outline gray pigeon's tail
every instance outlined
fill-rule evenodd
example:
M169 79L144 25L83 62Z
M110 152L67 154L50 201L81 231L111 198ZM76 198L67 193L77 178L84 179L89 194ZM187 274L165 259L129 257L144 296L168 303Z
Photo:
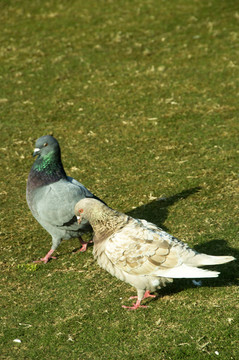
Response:
M213 256L201 253L202 254L197 254L193 257L190 258L186 261L184 262L188 265L193 266L195 266L214 265L227 263L232 261L236 259L232 256Z

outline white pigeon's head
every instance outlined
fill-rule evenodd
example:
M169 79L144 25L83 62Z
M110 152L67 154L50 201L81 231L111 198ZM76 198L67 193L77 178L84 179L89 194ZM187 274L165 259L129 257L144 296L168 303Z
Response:
M105 204L98 200L93 198L85 198L81 200L75 205L75 214L77 218L78 223L82 223L82 220L86 220L92 223L100 221L104 215L104 213L108 208Z
M78 202L75 206L75 214L77 218L79 224L84 220L88 221L92 227L94 231L95 235L99 236L99 234L104 234L103 237L110 235L108 234L114 232L117 228L122 227L125 221L127 222L128 216L113 209L108 206L102 202L94 198L84 198Z

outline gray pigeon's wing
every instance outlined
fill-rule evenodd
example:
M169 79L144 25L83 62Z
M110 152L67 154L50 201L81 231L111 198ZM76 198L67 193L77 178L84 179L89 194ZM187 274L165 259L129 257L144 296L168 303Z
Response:
M46 186L41 188L41 191L38 192L34 201L34 208L36 215L41 218L41 222L45 222L57 227L70 226L75 222L75 228L80 228L75 219L74 210L75 204L84 197L92 195L86 188L75 180L73 181L61 180L57 182Z
M100 201L106 205L106 204L103 200L99 198L95 195L90 192L85 186L73 178L68 176L67 177L68 181L77 186L81 188L81 191L83 191L84 195L83 197L91 197Z
M79 187L82 193L82 198L85 197L94 197L94 195L82 184L78 181L71 177L67 176L67 179L69 182L77 187Z

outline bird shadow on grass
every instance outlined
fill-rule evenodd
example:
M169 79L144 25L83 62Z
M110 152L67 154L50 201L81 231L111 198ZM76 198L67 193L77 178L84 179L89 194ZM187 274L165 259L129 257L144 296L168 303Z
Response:
M200 191L201 187L193 187L195 188L188 189L167 198L159 198L149 203L128 211L127 214L133 217L144 219L157 225L166 231L169 230L163 225L167 217L169 212L168 208L177 202L190 196ZM217 287L234 285L238 285L239 270L238 261L234 261L223 265L205 267L220 272L220 274L218 278L209 279L205 278L201 280L201 287ZM227 240L221 239L215 239L203 244L194 246L194 249L199 252L211 255L229 255L233 256L237 259L239 259L239 251L228 246ZM160 289L158 295L162 297L177 293L189 288L193 288L198 287L193 283L192 279L175 279L173 283L168 284L165 288ZM157 300L158 296L154 299Z
M190 196L200 191L202 187L193 187L195 188L188 189L167 198L160 198L136 208L131 210L126 213L135 218L145 219L150 222L155 224L163 229L163 230L168 231L168 229L163 225L168 216L168 212L169 212L168 208L173 205L177 202Z

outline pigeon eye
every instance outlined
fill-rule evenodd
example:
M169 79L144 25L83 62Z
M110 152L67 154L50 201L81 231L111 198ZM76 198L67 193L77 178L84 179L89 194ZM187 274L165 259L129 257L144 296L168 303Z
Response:
M79 211L79 213L83 213L84 210L83 209L79 209L78 213Z
M48 146L48 143L44 143L43 145L44 147Z

